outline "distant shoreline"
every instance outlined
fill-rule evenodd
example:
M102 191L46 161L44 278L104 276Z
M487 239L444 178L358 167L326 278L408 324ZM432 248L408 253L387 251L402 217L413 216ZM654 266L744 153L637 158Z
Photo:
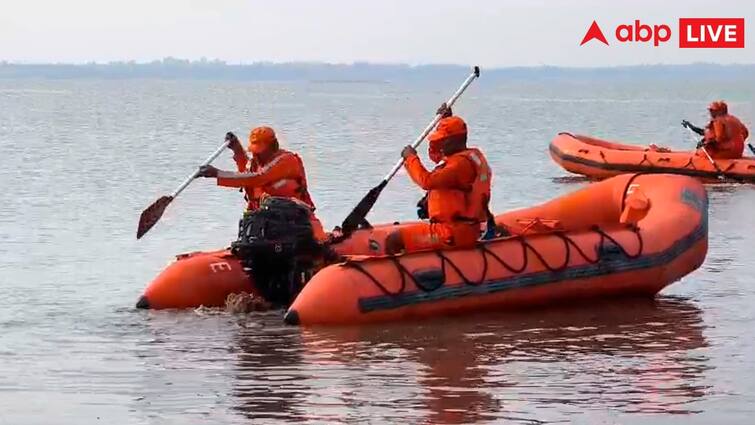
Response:
M230 64L220 61L192 61L170 58L146 63L124 62L73 64L33 64L0 62L0 79L136 79L140 78L206 80L276 81L357 82L374 82L458 78L470 68L462 65L423 65L359 63L349 64L305 63L276 63ZM643 65L585 68L547 66L495 68L483 69L484 80L555 79L623 79L627 78L674 79L680 78L702 80L729 78L750 80L755 78L755 64L719 64L698 63L679 65Z

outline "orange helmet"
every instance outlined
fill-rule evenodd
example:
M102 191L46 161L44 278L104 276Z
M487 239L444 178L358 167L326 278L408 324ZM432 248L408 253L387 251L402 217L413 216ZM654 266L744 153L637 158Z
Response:
M712 113L727 114L728 112L728 107L726 103L724 101L720 100L721 101L715 101L711 103L708 107L708 110Z
M440 120L437 125L435 131L430 134L428 138L429 142L428 151L430 159L437 164L442 160L443 156L441 148L443 141L450 137L457 136L467 136L467 128L465 122L460 117L454 116L450 116Z
M263 152L270 148L277 140L274 130L272 128L265 126L257 127L251 130L249 137L249 141L248 150L254 154L258 154Z
M450 116L440 120L434 132L430 134L429 141L432 147L434 142L439 142L453 136L467 135L467 127L465 122L458 116Z

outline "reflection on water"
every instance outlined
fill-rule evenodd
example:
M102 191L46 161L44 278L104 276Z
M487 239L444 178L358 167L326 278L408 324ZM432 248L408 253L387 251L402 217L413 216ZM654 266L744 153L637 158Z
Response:
M626 413L693 413L688 404L706 393L703 375L708 368L706 356L696 354L694 350L706 346L700 309L687 300L667 297L653 301L638 300L595 306L579 306L534 312L445 319L429 322L364 328L304 329L300 334L283 327L269 328L262 337L257 327L238 332L238 352L233 393L236 398L235 407L250 419L318 420L331 422L373 419L429 423L461 423L506 419L525 423L566 418L586 410L613 410Z
M705 186L707 191L712 194L730 194L743 189L742 183L738 183L729 181L722 182L717 180L713 180L709 181L705 181ZM748 186L744 186L745 188Z
M722 181L715 179L710 179L702 181L705 185L707 191L711 193L721 193L726 194L735 192L743 189L743 183L735 182L730 180ZM600 181L600 179L591 179L585 176L577 175L565 175L563 176L551 177L550 181L556 184L563 185L570 185L582 183L586 184L591 182Z
M564 176L553 177L550 179L553 183L560 184L568 184L583 183L587 183L591 181L588 177L583 176L579 175L568 175Z
M306 397L309 389L304 383L305 377L297 368L301 361L300 339L291 329L273 325L261 334L256 327L245 327L238 335L237 347L240 351L237 355L237 369L232 394L238 401L233 407L249 418L262 420L283 419L290 421L299 421L305 418L297 407ZM270 319L279 323L280 314Z

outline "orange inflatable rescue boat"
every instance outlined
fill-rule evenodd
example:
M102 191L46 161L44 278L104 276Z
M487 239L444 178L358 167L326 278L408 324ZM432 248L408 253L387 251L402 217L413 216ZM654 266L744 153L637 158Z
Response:
M350 324L419 318L491 310L507 310L547 304L565 304L574 300L611 296L652 296L664 287L699 267L707 252L707 195L699 181L683 176L654 174L650 175L623 175L592 185L539 206L498 215L496 221L510 230L514 236L483 242L471 249L422 252L392 257L383 256L381 242L397 226L384 225L355 232L352 237L333 246L347 261L325 267L313 275L286 313L285 321L290 324ZM229 294L244 292L261 295L242 260L227 250L182 254L149 284L137 304L140 308L164 309L168 308L223 307Z
M294 325L336 325L405 320L492 310L502 311L551 304L561 304L602 297L653 296L666 286L686 275L702 264L707 251L707 195L700 182L685 176L656 174L621 175L592 185L539 206L515 211L497 216L496 221L510 229L516 236L482 242L472 249L421 252L393 257L355 256L342 263L328 266L316 273L299 294L285 315L286 323Z
M718 171L704 154L687 151L677 151L665 152L644 147L619 143L582 135L575 135L568 133L559 133L550 143L550 154L554 161L569 172L597 179L610 177L625 173L637 172L682 174L705 179L717 179ZM744 157L740 159L715 159L716 163L724 177L738 181L755 182L755 157Z
M136 304L136 308L151 309L176 309L195 308L200 306L211 307L223 307L229 294L245 292L258 296L260 292L252 280L248 269L244 265L240 258L233 254L230 248L208 252L194 252L177 255L174 261L149 284ZM349 238L333 246L334 251L341 255L378 255L383 253L384 246L377 241L384 241L390 232L395 229L397 225L379 225L367 230L358 230Z

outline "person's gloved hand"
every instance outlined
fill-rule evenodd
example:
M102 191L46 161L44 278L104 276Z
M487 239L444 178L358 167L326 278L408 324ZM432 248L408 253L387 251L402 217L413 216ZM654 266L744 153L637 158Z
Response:
M691 124L688 120L682 120L681 125L685 128L690 128Z
M239 149L243 151L243 148L239 140L236 135L232 132L230 132L230 131L226 133L225 140L229 142L228 146L231 150L235 151L239 150Z
M214 178L217 177L218 173L218 169L214 167L211 165L204 165L206 166L201 166L199 169L198 177Z
M336 226L328 235L328 241L325 243L329 244L332 243L336 243L338 240L344 236L343 233L342 229L340 226Z
M701 140L697 143L696 148L699 149L703 148L706 144L704 140Z
M415 149L411 146L408 145L402 149L401 155L404 160L408 159L409 157L417 155L417 153Z
M442 103L438 109L437 108L436 114L441 115L441 118L446 118L452 116L452 111L450 107L449 108L445 102L443 103Z

